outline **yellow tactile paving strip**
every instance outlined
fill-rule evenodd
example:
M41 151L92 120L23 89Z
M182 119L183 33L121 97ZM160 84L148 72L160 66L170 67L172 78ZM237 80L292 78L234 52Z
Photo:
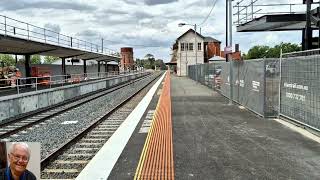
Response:
M147 136L139 162L135 175L134 180L146 179L163 179L174 180L174 169L173 154L172 131L171 103L170 86L170 73L168 70L167 72L161 95L160 96L155 112L153 116L153 121L150 129Z

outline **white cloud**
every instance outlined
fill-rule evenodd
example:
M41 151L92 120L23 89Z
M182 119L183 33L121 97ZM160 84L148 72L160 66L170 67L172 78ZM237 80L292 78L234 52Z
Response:
M122 46L134 46L135 57L141 58L148 53L154 54L156 58L161 58L166 61L170 60L170 49L176 38L193 26L178 27L178 23L183 22L193 24L202 22L209 12L215 0L109 0L70 0L66 1L62 0L1 0L0 7L2 14L7 16L33 24L41 27L45 27L59 31L63 34L79 37L100 44L101 38L105 39L105 46L119 51ZM246 51L254 45L274 45L282 41L300 43L301 36L301 32L276 32L254 33L236 33L234 25L233 43L239 43L241 51ZM206 36L211 36L218 40L222 41L222 49L225 42L225 1L218 0L216 5L207 21L201 26L202 34ZM268 0L268 3L281 3L278 0ZM294 0L290 3L301 3L301 0ZM290 0L282 0L282 3L286 3Z

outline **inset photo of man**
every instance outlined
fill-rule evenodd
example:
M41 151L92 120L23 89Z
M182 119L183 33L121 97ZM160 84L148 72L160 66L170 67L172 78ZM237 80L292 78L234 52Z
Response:
M40 143L32 142L0 142L0 161L1 159L0 166L0 180L33 180L40 179Z

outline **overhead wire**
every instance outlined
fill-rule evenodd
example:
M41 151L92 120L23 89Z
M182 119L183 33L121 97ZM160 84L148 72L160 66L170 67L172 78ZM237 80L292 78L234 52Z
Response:
M197 25L200 26L202 25L207 21L211 14L218 0L214 0L214 2L211 8L211 9L208 14L200 24Z
M132 44L128 44L114 41L106 39L103 40L114 43L119 43L127 45L125 46L140 47L163 47L158 45L157 46L153 45L148 45ZM197 25L199 26L203 25L209 18L218 0L213 0L213 3L211 8L209 12L202 22L199 24Z

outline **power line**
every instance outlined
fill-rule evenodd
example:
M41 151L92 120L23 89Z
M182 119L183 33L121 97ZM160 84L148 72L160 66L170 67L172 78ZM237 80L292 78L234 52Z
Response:
M200 26L204 24L208 19L212 12L217 2L217 0L215 0L210 11L204 20L199 24L198 25Z

